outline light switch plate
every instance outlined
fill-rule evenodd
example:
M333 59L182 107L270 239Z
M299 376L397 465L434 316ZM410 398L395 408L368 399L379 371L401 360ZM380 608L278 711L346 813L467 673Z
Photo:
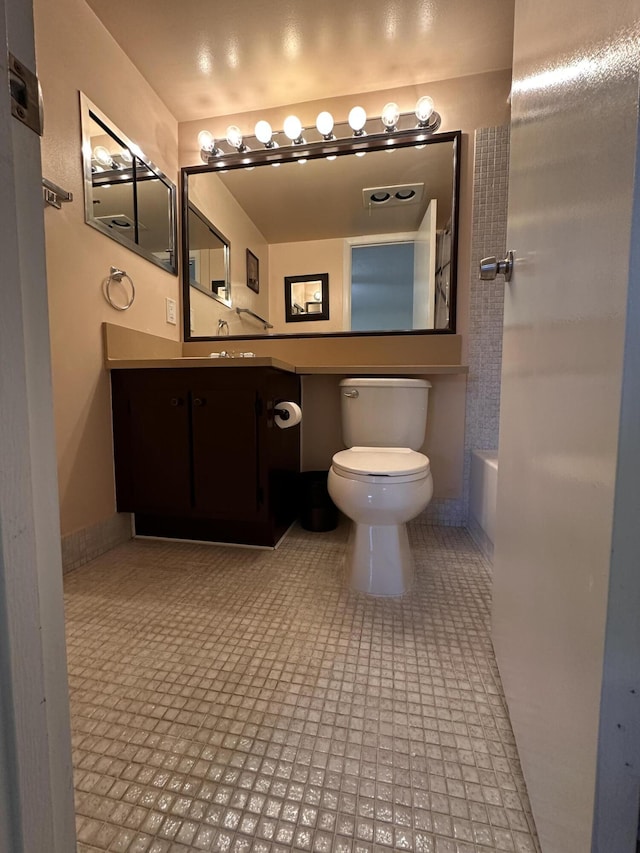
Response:
M166 303L166 323L176 325L177 323L177 309L176 300L171 298L167 297L165 301Z

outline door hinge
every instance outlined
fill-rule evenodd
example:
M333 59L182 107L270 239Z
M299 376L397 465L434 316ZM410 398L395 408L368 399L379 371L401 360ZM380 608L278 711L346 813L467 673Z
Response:
M41 88L37 76L29 69L24 66L12 53L8 52L7 62L12 115L42 137L43 133L43 106Z

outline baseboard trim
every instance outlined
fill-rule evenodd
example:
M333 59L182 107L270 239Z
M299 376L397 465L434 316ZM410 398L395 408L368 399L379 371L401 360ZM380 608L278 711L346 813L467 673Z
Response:
M62 537L61 541L63 574L76 569L105 553L118 545L130 540L133 535L131 514L127 513L116 513L109 518L88 527Z

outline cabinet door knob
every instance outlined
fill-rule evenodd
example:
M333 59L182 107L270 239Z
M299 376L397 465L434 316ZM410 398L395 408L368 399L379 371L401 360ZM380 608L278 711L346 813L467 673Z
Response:
M206 401L204 398L200 398L196 397L193 400L193 405L197 407L200 407L205 405Z
M182 399L177 397L174 397L170 399L170 405L173 407L177 407L181 405L182 405Z

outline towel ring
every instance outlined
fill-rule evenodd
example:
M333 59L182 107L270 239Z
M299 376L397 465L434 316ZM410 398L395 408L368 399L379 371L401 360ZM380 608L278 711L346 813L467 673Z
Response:
M121 311L128 310L132 305L135 299L135 288L131 277L124 271L112 266L109 275L105 281L104 291L106 300L115 309ZM127 304L123 305L119 305L113 301L110 290L111 285L114 281L120 283L124 277L127 279L131 287L131 295Z

